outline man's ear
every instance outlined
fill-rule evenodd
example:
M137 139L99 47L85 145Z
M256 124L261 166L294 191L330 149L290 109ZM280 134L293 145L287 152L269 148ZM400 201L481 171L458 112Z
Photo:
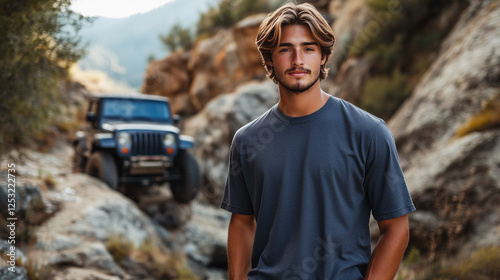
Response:
M273 67L273 63L271 58L267 59L265 59L265 64L271 67Z
M324 65L326 63L327 55L325 54L324 53L321 61L321 64L319 65Z

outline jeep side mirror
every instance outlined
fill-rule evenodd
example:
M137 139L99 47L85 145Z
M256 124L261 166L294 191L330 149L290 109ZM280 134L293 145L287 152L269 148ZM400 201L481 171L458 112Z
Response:
M91 123L93 123L95 120L95 113L93 112L88 112L86 116L86 121L87 121Z
M178 124L180 120L180 116L176 114L172 116L173 122L174 124Z

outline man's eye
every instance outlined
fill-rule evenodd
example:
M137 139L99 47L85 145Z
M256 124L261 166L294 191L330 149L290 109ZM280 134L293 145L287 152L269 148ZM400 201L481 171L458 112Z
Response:
M280 52L287 52L290 50L288 49L281 49Z

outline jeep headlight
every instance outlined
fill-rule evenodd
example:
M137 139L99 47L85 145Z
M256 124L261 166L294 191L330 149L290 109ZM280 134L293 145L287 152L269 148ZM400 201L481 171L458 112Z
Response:
M174 146L176 141L175 136L172 134L165 134L163 138L163 144L168 147Z
M120 132L122 133L118 134L118 143L123 146L126 146L130 144L131 142L131 135L129 133L125 132Z

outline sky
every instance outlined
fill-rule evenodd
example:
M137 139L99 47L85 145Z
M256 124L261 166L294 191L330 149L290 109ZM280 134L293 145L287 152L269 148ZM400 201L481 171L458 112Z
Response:
M174 0L140 0L142 1L134 0L73 0L71 7L72 10L85 16L99 16L111 18L123 18L134 14L147 12L159 7Z

